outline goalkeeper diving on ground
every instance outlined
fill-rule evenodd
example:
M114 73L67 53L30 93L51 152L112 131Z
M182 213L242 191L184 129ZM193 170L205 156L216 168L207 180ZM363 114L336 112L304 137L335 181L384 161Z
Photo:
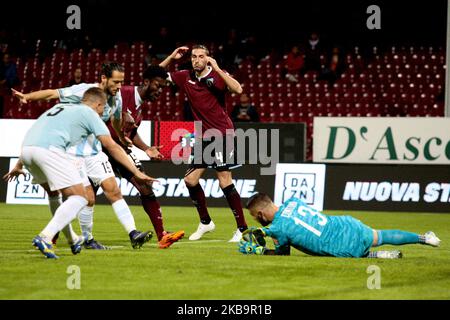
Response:
M250 198L247 204L247 208L252 216L264 226L260 228L250 228L244 232L239 245L239 251L245 254L270 255L289 255L291 246L307 254L318 256L347 257L362 258L380 258L395 259L403 257L401 251L396 250L390 251L369 251L375 247L387 245L423 244L438 247L441 240L431 231L421 235L405 231L395 230L376 230L367 226L360 221L350 216L334 216L326 215L321 212L310 207L298 198L290 198L279 207L274 204L268 195L261 193L257 193ZM266 248L265 236L271 237L276 245L274 250Z

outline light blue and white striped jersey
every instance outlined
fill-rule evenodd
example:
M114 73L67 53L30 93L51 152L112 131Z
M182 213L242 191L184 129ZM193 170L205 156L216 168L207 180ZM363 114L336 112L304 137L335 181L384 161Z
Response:
M48 149L52 146L66 151L69 147L77 145L91 135L96 137L102 135L111 135L106 125L92 108L82 104L58 104L39 117L26 134L22 146L36 146Z
M93 83L89 84L84 83L75 85L69 87L57 89L59 95L59 99L61 103L73 103L77 104L81 102L82 97L87 90L93 87L99 87L99 83ZM102 120L106 122L110 119L112 114L115 118L120 118L122 110L122 98L119 90L115 96L109 96L108 94L107 100L102 117L101 116Z
M61 104L62 103L81 103L82 97L87 90L93 87L99 87L99 83L93 83L89 84L83 83L82 84L74 85L70 87L62 88L58 89ZM97 154L102 150L101 143L97 140L95 136L92 136L83 141L78 145L67 149L67 152L73 155L82 157L89 156L93 156ZM120 118L122 110L122 98L119 90L115 96L107 96L108 100L101 118L106 122L110 119L112 114L116 118Z

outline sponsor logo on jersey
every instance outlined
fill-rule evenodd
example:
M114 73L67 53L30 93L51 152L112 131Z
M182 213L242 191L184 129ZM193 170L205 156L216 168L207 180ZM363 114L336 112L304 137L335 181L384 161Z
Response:
M208 87L211 87L214 83L214 78L207 78L205 81Z

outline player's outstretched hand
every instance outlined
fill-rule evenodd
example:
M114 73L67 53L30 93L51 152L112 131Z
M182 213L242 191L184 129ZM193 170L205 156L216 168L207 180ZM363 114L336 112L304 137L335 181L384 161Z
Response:
M23 104L27 104L28 101L27 100L25 97L25 93L24 95L23 93L16 90L12 88L11 88L13 96L17 98L18 100L19 98L20 103Z
M145 152L150 159L155 160L161 160L165 157L160 153L159 149L160 149L164 146L153 146L149 148L145 151Z
M13 180L17 179L18 176L23 175L25 176L26 174L24 170L23 169L16 166L12 169L12 170L3 176L4 181L9 182L13 181Z
M249 254L264 255L265 247L261 246L260 247L257 243L251 242L246 241L242 239L239 243L239 252L243 253L244 254Z
M265 247L266 245L265 237L266 235L263 229L261 228L251 227L249 228L243 232L242 237L243 240L252 243L256 243L257 246L260 246Z
M158 180L152 177L148 176L145 174L141 172L139 172L134 176L135 180L139 183L147 184L150 185L155 182L159 182Z
M183 47L179 47L174 50L170 57L175 60L177 60L181 58L189 51L189 47L185 46L181 46Z

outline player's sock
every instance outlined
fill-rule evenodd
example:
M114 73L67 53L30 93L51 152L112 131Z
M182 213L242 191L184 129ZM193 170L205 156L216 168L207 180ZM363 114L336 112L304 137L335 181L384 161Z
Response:
M64 227L77 217L78 213L87 205L88 201L84 197L76 195L72 195L67 198L67 200L62 203L56 211L54 216L48 224L40 234L40 235L46 242L51 243L52 239L56 233L60 231Z
M93 227L93 215L94 211L93 207L86 206L81 210L79 215L78 218L81 230L83 234L83 235L87 237L86 240L90 240L93 239L92 231Z
M420 243L420 236L417 234L409 232L398 230L378 230L378 241L377 246L387 244L396 245L413 244Z
M211 221L206 204L206 200L204 192L200 184L196 184L198 185L192 187L188 186L187 185L188 192L189 190L190 197L194 205L197 209L202 224L209 224Z
M235 188L234 184L232 184L222 189L223 192L231 209L236 220L237 225L238 229L242 232L246 230L247 226L244 215L241 202L241 198L239 194Z
M62 197L59 193L57 196L49 196L49 205L52 216L54 216L57 210L62 203ZM61 230L64 234L69 244L71 244L75 242L78 237L78 235L74 232L72 227L70 223ZM55 234L56 239L52 239L56 242L57 237Z
M120 199L112 204L113 209L116 215L120 222L127 232L129 235L132 231L136 230L135 221L133 216L128 205L124 199Z
M141 195L141 200L142 204L154 227L156 233L159 241L163 237L164 233L163 220L160 205L156 198L156 197L153 193L148 195Z

